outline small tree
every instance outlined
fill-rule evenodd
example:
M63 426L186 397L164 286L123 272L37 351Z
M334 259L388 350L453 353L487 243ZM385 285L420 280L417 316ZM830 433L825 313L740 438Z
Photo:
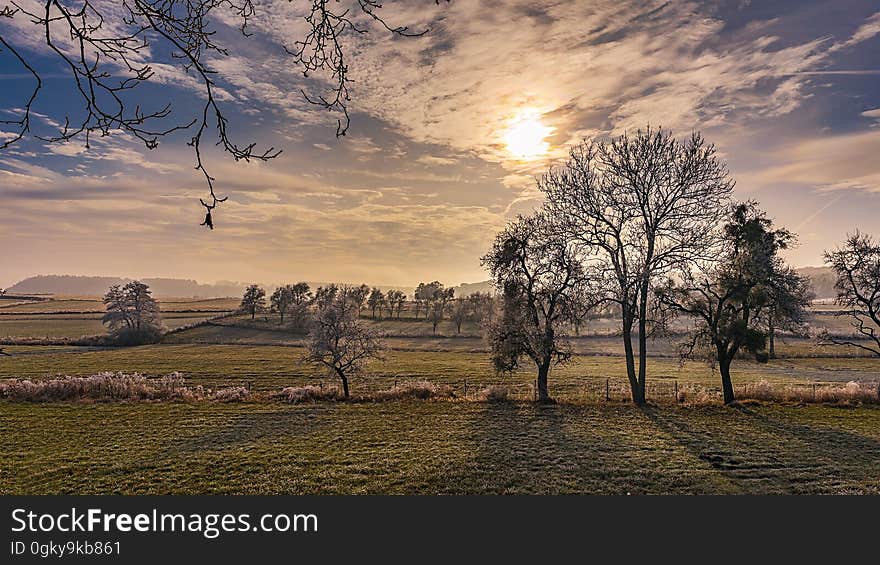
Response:
M155 342L161 335L163 327L158 303L152 296L149 286L139 281L132 281L122 286L118 285L111 286L103 300L106 311L102 319L103 324L108 325L111 334L119 343L133 344Z
M719 367L725 404L735 400L730 371L731 364L741 350L749 351L759 362L766 362L769 356L766 351L767 334L766 315L772 308L776 320L790 327L803 325L806 319L806 309L811 299L808 281L782 262L777 252L788 247L794 236L785 229L773 229L772 222L752 202L735 205L724 229L725 250L717 259L705 264L698 263L684 272L680 283L670 280L655 291L658 301L675 312L693 317L695 321L689 341L683 345L682 355L689 358L697 351L704 352L712 364Z
M837 276L835 287L837 294L836 303L846 309L841 315L849 317L853 328L862 339L858 341L838 337L825 333L824 338L834 344L853 346L870 352L880 357L880 244L869 235L857 232L848 237L842 246L831 252L825 252L825 259Z
M346 287L344 290L347 295L349 300L355 305L357 315L360 316L361 312L371 293L371 290L369 286L365 284L354 287ZM373 316L375 319L375 314Z
M307 351L305 360L326 368L332 374L338 377L341 381L345 398L350 398L349 377L362 372L368 359L380 359L384 347L377 332L363 325L358 318L356 305L342 295L317 310L311 322L311 328L307 342Z
M337 298L340 288L334 284L330 284L330 285L318 287L315 293L314 300L316 307L320 309L325 308L331 304Z
M271 310L280 314L280 324L284 325L284 318L285 314L292 305L293 303L292 285L285 285L276 289L270 298Z
M406 300L406 294L399 290L393 289L388 291L386 296L389 306L389 315L392 316L396 308L397 315L397 319L400 319L401 310Z
M265 309L266 305L265 297L266 295L265 290L255 284L251 284L245 291L240 306L241 311L250 314L253 321L257 312Z
M496 299L492 294L488 293L475 292L468 296L466 300L470 303L469 314L469 319L474 323L481 327L494 318L496 307Z
M439 325L443 320L447 306L446 302L434 301L428 306L429 310L429 319L432 324L432 334L436 335L436 332Z
M471 317L471 302L465 299L460 298L454 300L452 306L450 316L451 321L455 324L457 333L460 335L462 324Z
M489 269L494 285L502 291L503 301L501 314L488 330L494 367L500 372L509 372L516 369L522 356L530 358L536 366L538 401L549 402L548 377L552 365L566 362L571 354L566 344L562 326L568 302L579 286L585 284L583 266L573 252L569 242L563 235L551 233L553 227L547 215L540 213L529 217L520 217L497 235L492 250L482 258L482 264Z
M373 288L369 295L367 302L368 305L371 310L371 317L376 320L376 313L378 308L381 317L381 309L385 300L385 296L383 292L378 288Z

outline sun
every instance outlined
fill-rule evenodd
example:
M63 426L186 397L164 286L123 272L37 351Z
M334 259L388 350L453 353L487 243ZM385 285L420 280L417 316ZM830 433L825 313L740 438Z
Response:
M520 159L527 160L535 159L546 154L549 149L549 143L544 139L553 132L553 128L544 125L540 120L540 114L536 111L527 110L519 113L511 122L504 136L505 143L510 154Z

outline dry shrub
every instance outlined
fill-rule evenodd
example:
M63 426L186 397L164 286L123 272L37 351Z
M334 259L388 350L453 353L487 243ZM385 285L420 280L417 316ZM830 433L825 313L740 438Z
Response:
M867 382L850 381L844 384L818 384L810 386L788 386L775 388L765 380L745 385L739 388L737 395L739 398L772 401L781 401L807 403L838 403L842 404L853 403L880 403L880 396L877 383Z
M105 372L85 377L76 377L68 376L38 380L14 379L0 382L0 397L17 401L43 402L85 400L96 401L141 400L196 400L203 397L204 393L201 387L191 388L185 386L183 377L177 372L158 378L148 378L142 375Z
M250 400L250 392L246 387L240 386L230 387L216 390L211 397L211 399L220 402L240 402Z
M450 386L442 384L436 384L426 381L415 381L396 384L391 388L386 390L377 391L369 395L367 399L375 401L397 400L410 399L419 399L424 400L438 398L450 398L454 396L454 391Z
M699 385L686 385L679 388L678 395L678 402L683 404L702 405L717 403L721 398L720 394L716 391L711 390Z
M272 397L285 402L296 404L299 403L324 401L329 400L339 400L343 398L343 393L337 386L321 387L310 385L299 387L286 387Z
M509 400L509 391L508 387L497 385L492 385L478 392L477 398L481 401L486 402L503 402Z

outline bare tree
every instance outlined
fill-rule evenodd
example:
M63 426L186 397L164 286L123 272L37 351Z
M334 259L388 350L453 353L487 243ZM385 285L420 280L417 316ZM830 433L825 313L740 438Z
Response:
M121 131L137 139L152 150L164 136L183 129L193 133L189 141L195 155L196 169L204 174L210 198L200 200L207 214L202 224L213 229L212 213L217 204L226 200L215 194L215 178L207 171L201 149L207 132L214 131L217 144L236 161L271 160L281 153L276 148L257 149L255 143L237 144L229 135L229 121L220 102L217 72L210 65L211 59L229 56L229 49L218 42L218 22L233 21L245 38L251 35L249 26L258 15L253 0L127 0L116 4L86 0L72 4L58 0L48 0L36 7L14 0L0 10L0 20L15 21L23 35L41 38L45 48L38 53L27 50L14 34L0 33L0 51L8 51L16 63L33 78L33 87L18 106L17 118L0 120L0 124L15 127L14 136L0 144L2 150L31 134L48 143L82 138L87 148L95 135L104 136ZM379 12L382 6L377 0L355 0L331 2L325 0L289 1L292 12L301 6L307 27L304 35L282 46L294 66L307 77L315 73L329 80L329 93L303 95L308 102L342 115L337 121L337 136L344 136L349 127L349 64L344 45L346 37L366 34L371 24L398 38L420 36L428 30L411 31L407 27L390 25ZM161 101L155 108L145 109L133 99L132 91L155 76L153 57L162 52L170 53L169 63L197 80L201 87L201 107L196 115L169 125L173 100ZM56 67L67 76L83 111L57 119L64 124L52 135L33 134L33 120L44 83L43 62L54 74Z
M369 297L367 300L368 305L371 310L371 318L376 319L377 308L381 318L381 309L385 300L385 294L378 288L373 288L370 293Z
M139 281L133 281L123 285L112 285L103 298L106 311L102 318L102 323L108 326L111 334L120 344L137 344L157 341L161 335L163 327L158 302L152 297L149 286Z
M334 284L330 284L330 285L318 287L315 293L314 300L316 307L320 309L328 306L335 300L339 293L339 287Z
M837 304L845 308L844 315L850 318L851 324L855 331L862 339L857 341L836 336L826 332L823 337L831 343L856 347L872 353L880 358L880 244L869 235L857 232L848 236L844 244L833 251L825 253L826 263L830 265L837 277L835 288L837 292Z
M254 320L256 312L264 310L266 306L265 295L265 290L255 284L251 284L245 291L240 306L240 311L251 314L252 320Z
M277 288L270 299L271 310L280 313L280 322L283 326L285 314L290 311L294 314L297 321L301 321L305 313L305 308L309 301L311 296L309 285L303 282L292 285L287 285Z
M443 320L447 309L447 302L435 301L428 306L427 306L429 313L429 319L432 325L432 334L435 336L439 325Z
M471 311L472 303L466 299L458 298L453 301L450 314L451 321L455 324L457 333L460 335L462 324L471 317Z
M401 311L406 299L406 294L399 290L393 289L387 292L386 296L389 306L389 317L393 316L395 309L397 313L397 319L400 319Z
M767 362L769 356L766 350L768 330L764 322L767 311L774 308L777 321L785 323L789 327L803 327L807 319L806 310L811 300L808 280L783 263L777 252L788 247L794 238L786 229L774 229L771 221L752 202L735 205L724 228L725 247L715 260L697 263L678 275L682 282L668 280L666 284L655 289L659 302L694 319L694 327L682 349L683 357L691 357L697 352L704 353L713 366L719 367L725 404L733 403L735 399L730 370L731 364L741 350L749 351L760 362Z
M352 302L340 294L335 299L319 308L311 322L311 328L307 343L307 352L304 360L324 367L341 381L345 398L350 398L349 379L352 375L360 373L364 370L366 362L371 359L381 359L384 348L378 333L364 325L358 318L356 308Z
M490 293L474 292L465 299L470 303L469 314L469 319L478 326L482 327L495 316L496 301L494 296Z
M518 368L520 358L525 355L533 361L537 369L537 389L539 401L549 402L548 377L552 365L567 362L571 355L561 326L568 302L577 288L585 283L583 267L568 238L552 233L549 216L539 213L528 217L520 217L497 235L491 251L482 258L482 264L489 269L494 284L502 293L502 309L498 320L490 326L489 335L494 367L500 372L509 372Z
M355 305L358 317L361 313L361 312L369 297L371 292L371 288L365 284L351 287L347 286L343 288L343 292L347 295L348 299Z
M552 170L538 181L538 186L547 195L549 212L567 235L580 245L588 263L599 269L608 301L619 304L627 372L634 403L644 404L647 373L647 338L651 329L650 304L655 283L689 262L711 256L733 183L724 165L717 157L715 148L696 133L683 142L662 130L648 129L632 135L625 135L606 141L586 141L571 149L569 161L561 168ZM638 331L637 352L632 337L634 328Z

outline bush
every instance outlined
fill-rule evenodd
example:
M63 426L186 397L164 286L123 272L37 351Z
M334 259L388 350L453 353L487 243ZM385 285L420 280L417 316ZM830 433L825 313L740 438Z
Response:
M509 389L506 387L498 385L492 385L478 392L478 400L485 402L503 402L509 400Z
M443 384L438 385L427 381L417 381L396 384L390 389L378 391L371 394L368 398L375 401L414 399L450 398L454 397L454 391L450 386Z
M312 385L308 385L300 387L286 387L272 397L285 402L294 404L308 402L313 402L329 400L339 400L343 398L342 391L336 386L325 387L320 387Z
M82 400L103 401L126 400L197 400L204 394L200 386L194 389L185 386L183 377L177 373L151 379L139 374L127 374L106 372L86 377L73 377L69 376L38 380L14 379L0 382L0 398L20 401L43 402Z
M212 394L211 399L220 402L238 402L250 400L250 392L246 387L238 386L236 387L231 387L219 389Z

